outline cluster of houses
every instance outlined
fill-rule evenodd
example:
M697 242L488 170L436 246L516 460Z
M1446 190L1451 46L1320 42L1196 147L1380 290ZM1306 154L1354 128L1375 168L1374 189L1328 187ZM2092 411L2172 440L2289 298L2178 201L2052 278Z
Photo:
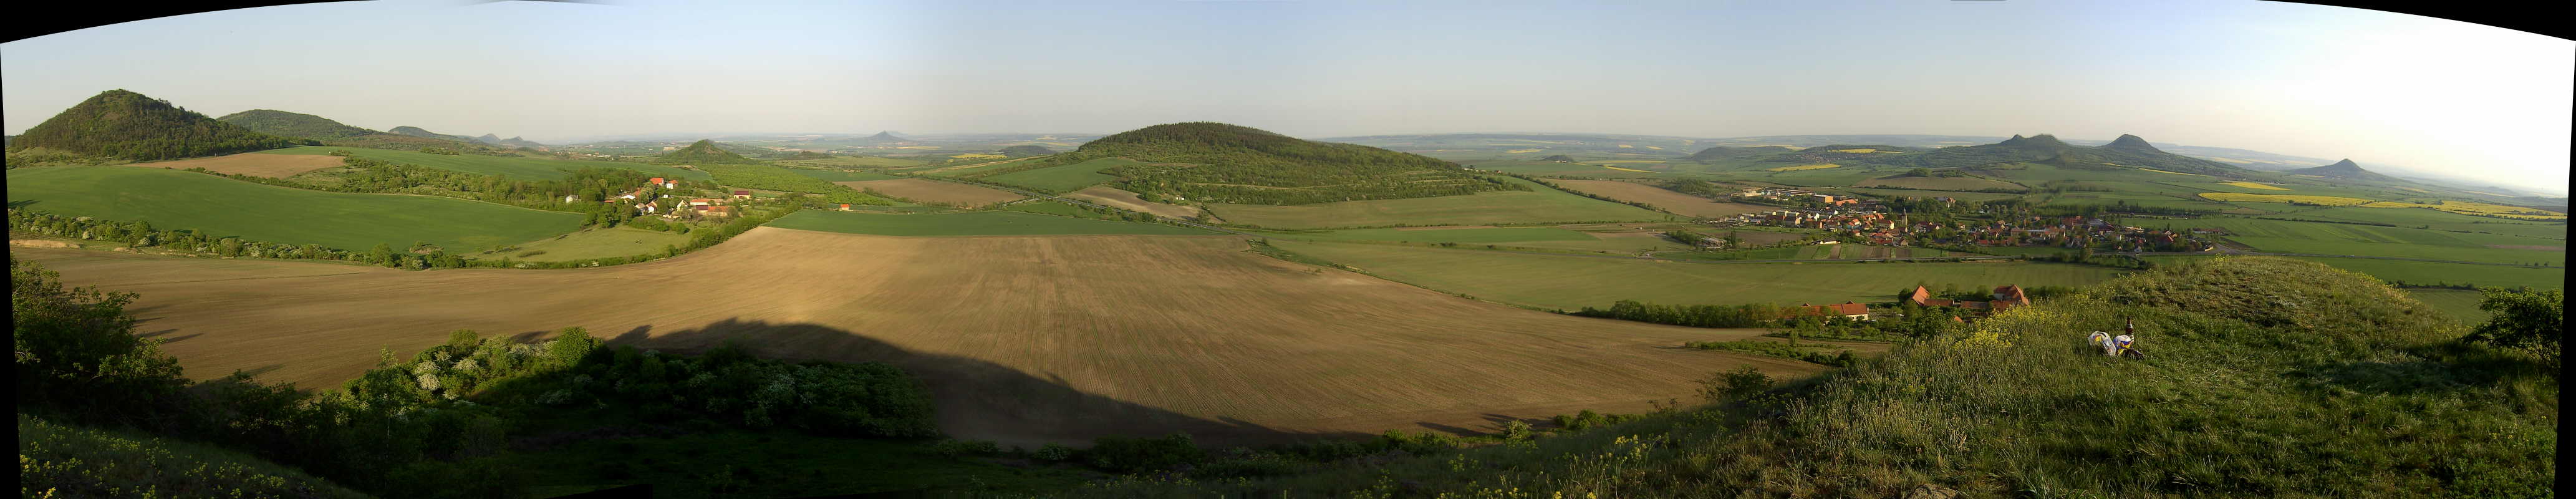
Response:
M2182 231L2118 225L2102 219L2077 216L2059 217L2029 216L1988 221L1912 222L1875 210L1797 208L1749 213L1708 221L1712 226L1753 225L1819 229L1885 246L1945 244L1972 244L1980 246L2023 246L2081 248L2089 245L2114 251L2208 251L2214 246L2203 237L2214 232L2201 229Z
M1983 246L2026 246L2080 248L2090 245L2117 251L2205 251L2213 249L2213 245L2196 234L2208 234L2202 231L2151 230L2139 227L2114 224L2102 219L2077 216L2057 217L2029 216L1974 223L1957 223L1953 229L1954 239ZM1940 227L1931 223L1927 229Z
M1850 196L1839 196L1815 193L1811 190L1790 188L1750 188L1732 195L1732 197L1753 198L1784 202L1807 200L1817 201L1829 207L1860 209L1878 209L1874 206L1861 206L1869 204L1866 200Z

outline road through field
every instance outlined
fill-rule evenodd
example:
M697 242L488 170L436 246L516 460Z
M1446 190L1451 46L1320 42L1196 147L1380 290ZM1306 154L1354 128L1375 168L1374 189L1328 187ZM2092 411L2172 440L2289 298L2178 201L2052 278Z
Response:
M1789 360L1674 348L1685 341L1742 339L1753 333L1569 317L1464 299L1342 271L1285 262L1252 253L1238 236L1091 236L892 237L759 228L713 248L669 260L611 267L556 270L461 269L418 272L322 263L143 256L86 249L12 248L18 257L58 270L68 283L139 293L140 333L163 339L193 378L212 378L238 370L307 387L330 387L375 364L380 348L403 355L440 342L455 328L533 339L563 326L582 326L615 342L672 351L700 350L735 340L767 357L895 362L930 384L944 429L959 437L1023 445L1084 442L1101 435L1159 435L1181 430L1218 444L1277 442L1420 429L1491 430L1501 418L1537 418L1584 409L1624 412L1648 410L1647 400L1690 399L1695 378L1748 365L1780 377L1805 376L1822 368Z

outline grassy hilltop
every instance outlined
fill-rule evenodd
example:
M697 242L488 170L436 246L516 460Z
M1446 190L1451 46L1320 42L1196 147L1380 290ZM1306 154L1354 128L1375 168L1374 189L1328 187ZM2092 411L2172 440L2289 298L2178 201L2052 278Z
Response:
M969 179L1068 168L1068 175L1049 176L1040 186L1079 188L1052 177L1086 177L1095 183L1115 180L1111 185L1134 192L1214 203L1293 205L1357 200L1417 198L1522 189L1520 186L1474 176L1455 164L1428 157L1351 144L1308 141L1239 125L1205 122L1162 124L1114 134L1084 144L1075 151L968 174Z
M1084 492L1097 496L1422 497L1896 497L1923 486L1953 489L1978 497L2291 496L2328 497L2385 496L2549 497L2554 474L2557 391L2555 358L2468 342L2439 312L2365 276L2290 259L2245 257L2192 263L2119 279L2067 299L2011 310L1975 324L1973 331L1913 341L1882 358L1810 385L1729 399L1724 407L1657 414L1610 429L1416 457L1365 460L1247 480L1135 479ZM2083 343L2087 331L2119 331L2124 320L2135 320L2148 361L2110 359Z

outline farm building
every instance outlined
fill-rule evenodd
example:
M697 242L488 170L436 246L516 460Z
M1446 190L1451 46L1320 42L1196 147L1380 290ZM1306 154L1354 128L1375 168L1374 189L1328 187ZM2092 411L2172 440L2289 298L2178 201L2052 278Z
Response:
M1921 306L1931 307L1936 306L1944 306L1984 312L1998 311L2012 307L2029 305L2030 302L2023 290L2016 285L2008 285L1996 288L1990 295L1994 301L1973 301L1936 298L1923 286L1919 286L1908 295L1906 300Z
M731 196L735 199L748 199L752 197L752 192L747 190L733 190Z
M1865 305L1849 302L1840 304L1823 305L1819 306L1802 304L1789 312L1790 317L1824 316L1866 321L1870 320L1870 314Z

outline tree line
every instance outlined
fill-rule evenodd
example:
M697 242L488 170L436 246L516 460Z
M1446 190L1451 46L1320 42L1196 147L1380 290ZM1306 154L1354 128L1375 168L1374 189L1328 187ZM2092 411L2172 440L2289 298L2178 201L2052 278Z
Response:
M686 246L667 246L657 253L568 261L517 261L506 256L490 259L474 258L436 248L398 249L382 242L365 252L314 245L246 240L235 236L217 236L190 229L161 229L142 221L117 221L59 215L16 208L7 210L11 230L74 239L122 243L134 248L152 248L173 252L228 257L341 261L414 270L445 268L564 268L630 264L672 257L712 246L800 209L797 203L784 203L780 209L746 213L717 227L686 231L692 236Z

